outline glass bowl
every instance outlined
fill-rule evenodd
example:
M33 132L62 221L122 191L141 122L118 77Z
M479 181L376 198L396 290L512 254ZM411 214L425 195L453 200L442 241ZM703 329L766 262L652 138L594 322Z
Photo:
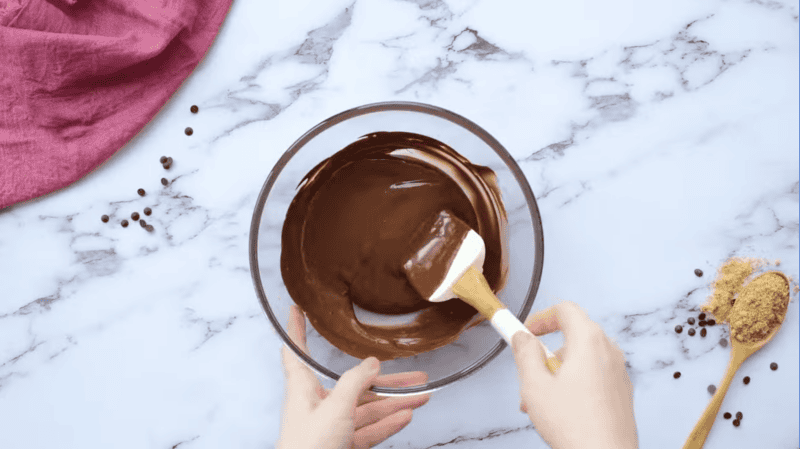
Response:
M280 158L266 180L257 200L250 231L250 263L255 289L268 318L286 345L309 367L329 381L337 381L344 372L362 362L332 345L310 325L306 326L308 353L303 352L289 337L286 330L292 300L283 282L280 266L282 228L288 208L303 177L320 162L365 135L380 131L399 131L421 134L443 142L476 164L489 167L496 173L508 219L509 269L506 284L496 295L521 321L526 318L532 306L540 281L543 264L543 232L538 207L526 178L510 154L487 132L466 118L441 108L425 104L409 102L384 102L357 107L338 114L316 125L297 140ZM428 375L428 383L407 387L371 387L373 392L383 395L407 395L431 392L475 373L500 353L507 344L486 320L463 331L455 342L432 351L380 363L382 375L408 371L425 371Z

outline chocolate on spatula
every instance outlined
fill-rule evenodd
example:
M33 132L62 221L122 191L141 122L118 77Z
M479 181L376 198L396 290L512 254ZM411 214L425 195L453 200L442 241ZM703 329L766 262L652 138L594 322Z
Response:
M469 225L447 211L442 211L421 226L408 245L414 251L402 267L410 283L427 301L440 302L457 297L452 290L452 285L459 280L471 266L482 272L485 255L485 246L482 239Z

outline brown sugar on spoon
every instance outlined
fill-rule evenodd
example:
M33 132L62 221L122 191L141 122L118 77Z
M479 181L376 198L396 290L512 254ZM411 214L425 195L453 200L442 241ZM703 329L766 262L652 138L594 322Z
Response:
M776 272L768 272L749 283L739 296L726 320L730 323L732 336L739 341L746 343L752 343L762 340L778 326L782 323L787 311L789 299L788 281L782 273Z
M762 274L742 288L742 284L754 271L754 261L746 259L733 259L721 268L717 279L714 284L714 293L709 302L702 309L714 314L718 321L730 323L732 337L743 343L753 343L763 339L782 322L787 310L789 299L788 279L781 272L773 271Z

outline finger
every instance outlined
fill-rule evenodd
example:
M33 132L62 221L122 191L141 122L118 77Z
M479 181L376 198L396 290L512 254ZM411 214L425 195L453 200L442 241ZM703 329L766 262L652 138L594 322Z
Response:
M430 398L429 394L404 397L394 397L360 406L356 410L355 421L355 429L357 430L361 428L375 423L393 414L406 409L415 409L427 403Z
M372 385L382 387L398 388L425 384L428 379L427 373L420 371L406 372L379 376ZM383 400L389 398L386 396L380 396L375 393L367 390L359 399L358 406L371 402Z
M541 335L560 330L564 334L565 342L580 335L586 334L585 330L588 326L593 323L583 309L573 302L566 301L538 312L526 319L526 326L536 335Z
M369 448L381 443L393 435L397 433L410 423L413 416L413 410L406 409L398 412L378 422L360 429L355 432L354 437L354 448L361 449Z
M303 409L309 408L315 401L319 383L315 376L297 357L285 344L282 349L282 359L286 384L286 397L287 405L291 408L299 407Z
M378 376L380 369L380 365L378 361L375 357L369 357L360 364L344 373L330 393L326 401L339 412L344 413L351 413L356 406L358 400L361 396L372 384Z
M289 318L287 326L287 331L291 340L304 352L308 354L308 349L306 343L306 328L305 315L298 306L291 304L290 309Z
M545 385L552 380L552 375L546 366L545 354L541 344L537 340L534 336L524 332L518 332L513 336L512 343L512 350L518 370L520 384L523 389L531 382L537 384L541 383Z
M321 386L313 373L285 344L282 350L282 358L286 380L287 402L298 402L304 407L309 407L317 401L319 396L319 390L324 390ZM305 330L305 317L300 308L293 304L290 308L287 329L290 338L302 350L307 353Z

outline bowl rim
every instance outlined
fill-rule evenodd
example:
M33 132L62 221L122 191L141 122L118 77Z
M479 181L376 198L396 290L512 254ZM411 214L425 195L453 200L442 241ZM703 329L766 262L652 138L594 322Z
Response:
M367 104L349 109L329 117L313 127L296 140L283 154L274 165L262 187L256 202L251 223L249 242L249 253L250 269L256 292L265 314L282 340L305 364L318 373L337 382L340 376L318 363L299 348L289 337L270 307L261 281L257 250L258 244L258 233L264 208L272 188L282 170L293 156L311 140L324 131L351 118L378 112L413 112L431 115L447 120L465 129L478 137L494 150L510 170L520 187L529 206L534 232L535 249L532 280L523 306L516 317L522 322L530 311L539 288L543 268L544 242L542 225L538 205L526 177L512 156L497 140L481 127L464 117L440 107L418 102L396 101L388 101ZM395 388L371 386L370 391L387 395L407 395L425 393L433 391L474 374L496 357L506 346L504 339L500 339L497 345L465 369L435 381L411 387Z

